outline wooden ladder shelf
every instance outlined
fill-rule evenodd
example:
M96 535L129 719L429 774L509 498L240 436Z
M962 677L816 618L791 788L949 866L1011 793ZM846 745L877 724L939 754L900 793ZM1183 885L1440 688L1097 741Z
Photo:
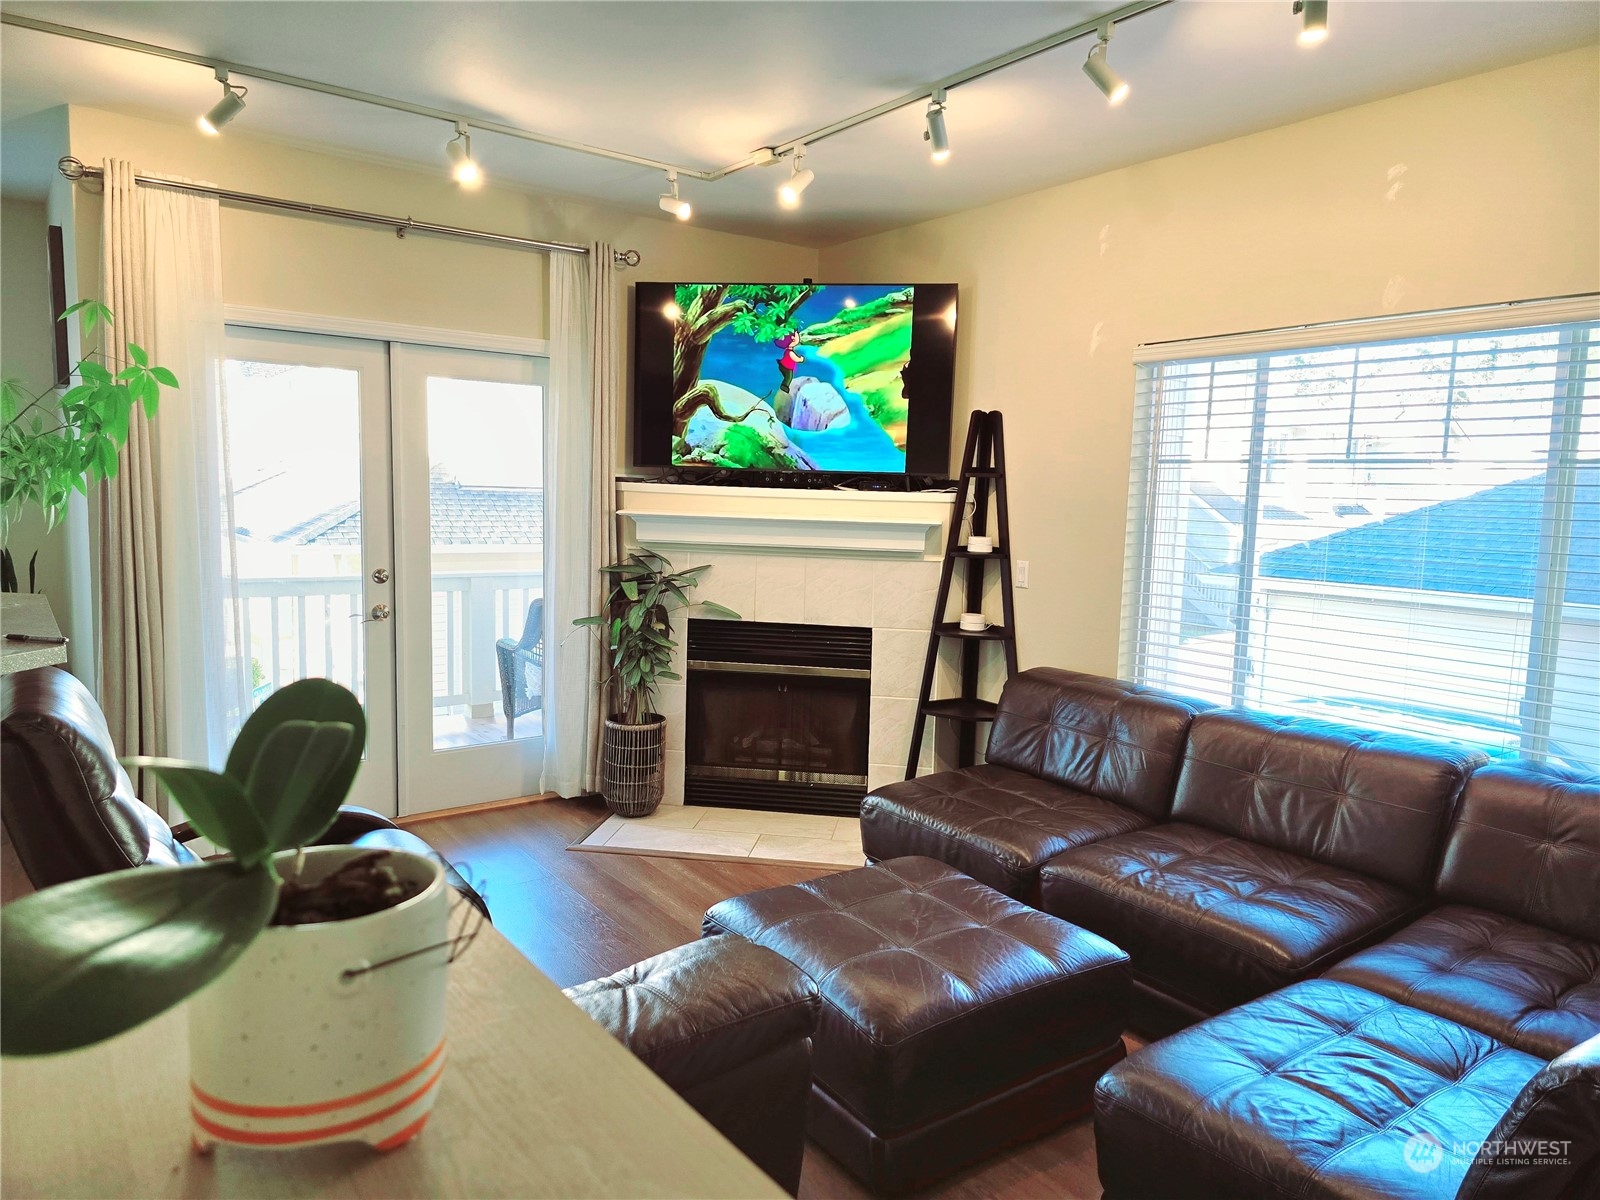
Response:
M983 644L998 643L1003 649L1008 679L1018 671L1002 421L1000 412L977 411L971 416L935 605L917 711L913 725L906 774L908 780L917 774L928 717L943 718L957 723L957 766L971 766L976 759L976 724L994 720L998 705L977 696ZM992 561L999 569L1002 621L981 631L968 631L946 617L956 564L963 563L965 612L982 612L987 568ZM939 650L945 641L953 639L960 643L960 696L936 699L932 695ZM994 549L987 553L971 551L962 540L963 517L971 503L969 535L988 536L991 499L995 517Z

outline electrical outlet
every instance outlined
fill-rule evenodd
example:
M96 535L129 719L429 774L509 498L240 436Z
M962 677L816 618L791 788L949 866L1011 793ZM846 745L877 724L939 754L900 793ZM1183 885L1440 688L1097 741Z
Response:
M1029 562L1025 560L1016 560L1014 571L1014 578L1015 586L1019 588L1027 588L1029 584Z

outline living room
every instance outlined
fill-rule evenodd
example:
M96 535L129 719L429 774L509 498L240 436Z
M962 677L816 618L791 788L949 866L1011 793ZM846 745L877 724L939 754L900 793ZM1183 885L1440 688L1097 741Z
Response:
M4 377L3 1154L3 1195L1600 1196L1600 4L1590 0L917 3L6 3L0 6L0 348Z

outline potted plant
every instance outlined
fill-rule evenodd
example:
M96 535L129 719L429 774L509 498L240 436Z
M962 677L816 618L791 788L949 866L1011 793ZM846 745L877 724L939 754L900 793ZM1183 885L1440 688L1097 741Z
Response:
M30 1056L70 1050L117 1035L188 999L192 1114L197 1149L222 1141L262 1147L288 1147L354 1139L387 1149L417 1133L433 1105L442 1064L449 897L441 866L420 854L311 844L333 821L360 764L366 723L357 697L330 680L308 679L288 685L267 698L240 730L223 772L167 758L133 757L124 761L159 777L182 805L193 827L229 855L190 866L117 871L49 888L0 909L0 1053Z
M670 619L672 612L692 604L687 594L708 564L673 572L669 560L653 551L640 550L600 570L609 583L603 612L574 622L603 630L608 654L602 693L614 707L608 707L602 742L602 792L612 812L629 817L648 815L659 805L664 788L664 717L652 710L658 681L682 678L670 669L674 645ZM739 614L708 601L696 605L709 614L737 619Z
M89 484L112 478L119 468L119 452L127 440L133 408L141 406L148 418L156 415L161 387L178 388L178 381L169 369L151 364L146 350L131 342L127 346L128 366L114 374L99 351L80 360L70 374L81 381L63 392L54 404L47 403L57 387L35 390L18 377L0 379L0 591L17 592L19 585L11 553L5 548L11 522L29 505L40 508L49 531L62 519L73 490L87 496ZM110 330L114 314L98 301L84 300L67 308L58 320L80 312L85 336L101 325ZM29 592L33 591L37 551L29 562Z

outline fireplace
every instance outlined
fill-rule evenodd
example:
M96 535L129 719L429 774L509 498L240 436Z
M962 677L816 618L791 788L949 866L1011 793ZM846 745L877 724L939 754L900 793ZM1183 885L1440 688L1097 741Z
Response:
M872 629L852 626L693 619L688 620L684 803L857 816L867 785Z

